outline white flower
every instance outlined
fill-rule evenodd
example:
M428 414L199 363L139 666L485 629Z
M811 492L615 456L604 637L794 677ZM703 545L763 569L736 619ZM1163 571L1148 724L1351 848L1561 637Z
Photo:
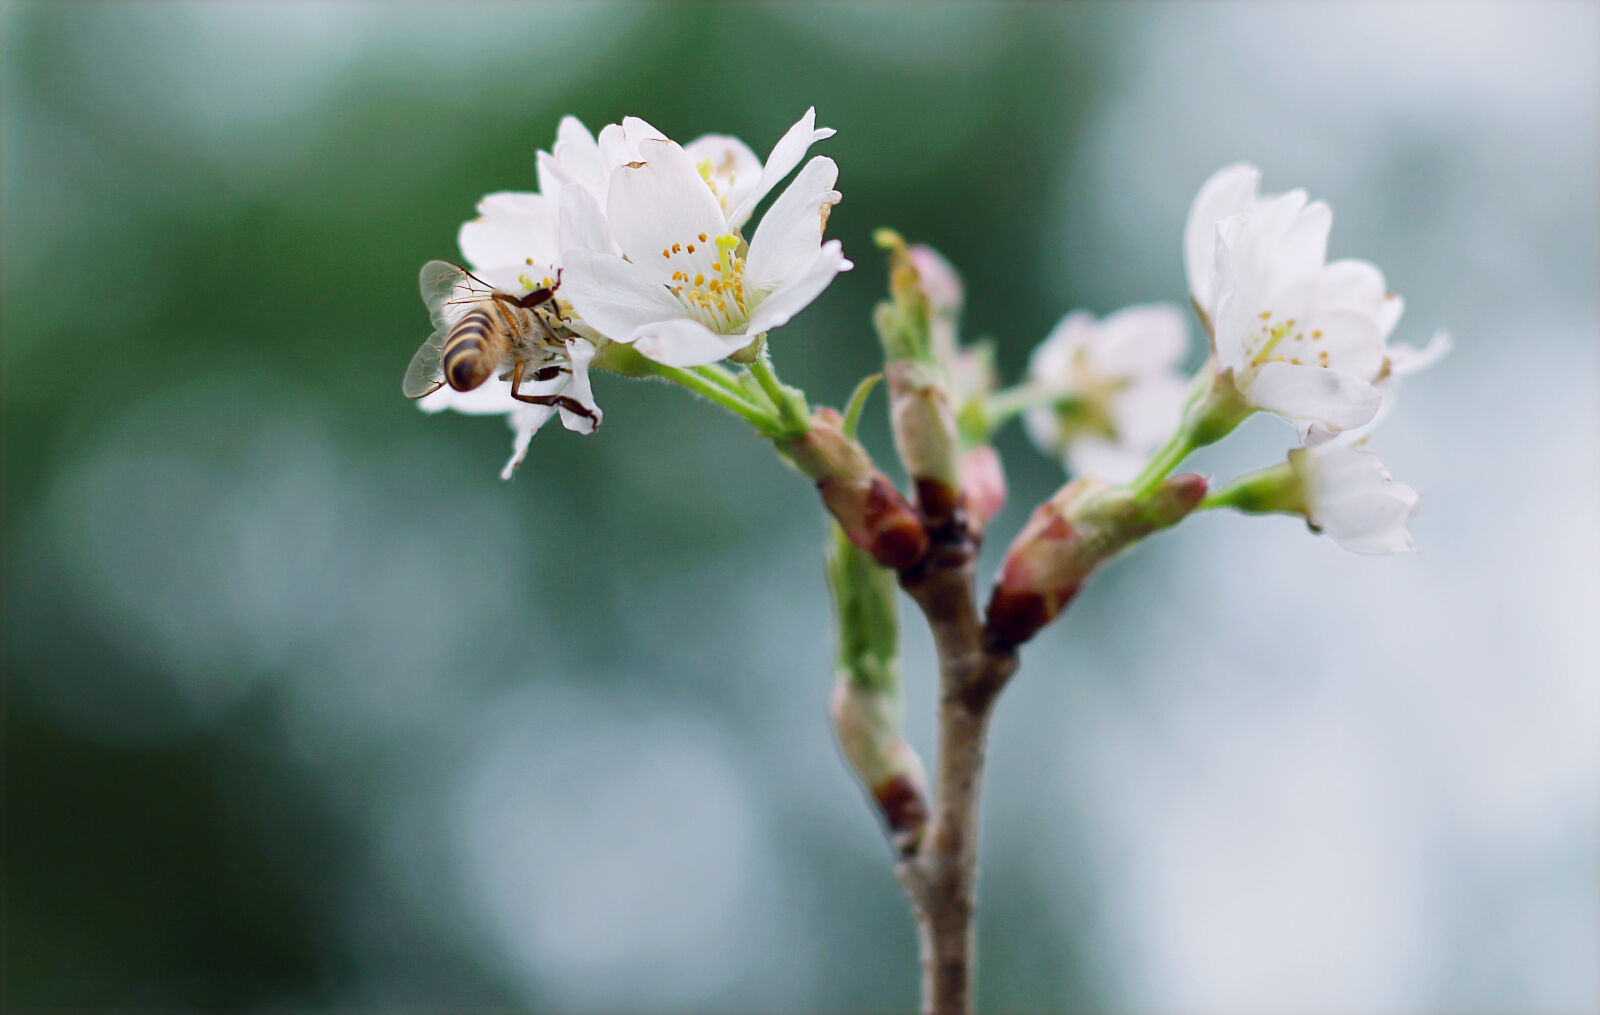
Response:
M1419 498L1415 489L1394 481L1377 455L1345 443L1331 443L1290 451L1289 463L1300 484L1306 518L1312 528L1325 534L1347 549L1366 554L1409 552L1415 548L1406 526Z
M1308 446L1335 441L1347 444L1355 444L1364 441L1370 433L1393 408L1398 398L1400 379L1430 367L1444 357L1453 348L1450 337L1444 330L1438 330L1423 349L1418 349L1405 343L1388 346L1385 364L1374 384L1382 398L1378 411L1370 421L1356 428L1336 432L1318 424L1312 425L1303 439Z
M1183 314L1171 304L1129 306L1098 321L1085 310L1068 314L1032 353L1027 370L1029 384L1060 399L1055 406L1029 409L1023 421L1030 438L1047 454L1063 457L1073 475L1091 475L1115 484L1133 479L1179 424L1188 384L1176 369L1186 353L1188 338Z
M1258 196L1259 171L1249 165L1234 165L1221 170L1202 187L1189 213L1184 244L1191 296L1208 321L1219 369L1231 373L1234 385L1250 406L1274 412L1297 424L1303 436L1317 424L1330 433L1359 426L1372 420L1383 398L1374 384L1386 366L1385 340L1401 314L1402 302L1387 292L1382 273L1369 262L1355 260L1325 261L1332 212L1321 202L1308 202L1303 190L1276 196Z
M826 157L813 157L772 205L747 243L739 230L756 203L790 170L812 141L829 133L813 129L810 112L781 139L751 187L745 183L754 165L747 149L720 135L699 141L699 160L670 139L645 138L637 144L638 159L614 168L606 189L603 231L587 198L562 199L562 232L598 238L604 231L613 245L610 250L598 241L565 249L563 293L584 323L613 340L633 343L640 353L663 364L682 367L714 363L751 344L757 336L788 321L815 298L839 271L849 268L838 241L821 241L830 208L839 201L836 164Z
M513 397L511 376L501 376L512 368L507 364L470 391L459 391L448 383L418 400L419 407L431 414L448 409L469 414L504 414L514 432L513 453L500 473L508 480L524 458L533 434L558 410L565 428L584 434L593 433L603 418L592 392L587 371L597 349L589 340L572 333L568 325L547 314L546 319L562 345L540 344L538 359L524 363L530 379L524 379L518 391L522 396L548 398L552 404L533 404ZM422 275L422 292L437 328L449 329L476 306L490 298L491 289L464 273L455 285L431 286L429 269L443 262L431 262ZM534 378L534 372L552 375L543 380Z
M512 454L501 471L501 478L510 479L526 455L533 434L558 410L555 406L529 404L512 398L510 381L492 377L475 389L463 393L447 385L419 400L420 407L431 414L447 409L469 414L505 415L514 434ZM580 337L567 341L568 358L560 364L570 371L551 381L524 381L520 389L521 394L563 396L573 400L593 414L588 418L563 407L559 409L563 423L568 429L581 433L592 433L602 417L601 411L595 403L588 376L588 366L594 355L594 347Z

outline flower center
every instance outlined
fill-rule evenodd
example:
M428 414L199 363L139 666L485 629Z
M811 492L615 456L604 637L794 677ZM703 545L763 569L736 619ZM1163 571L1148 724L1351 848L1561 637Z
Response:
M1062 443L1069 442L1078 437L1092 435L1115 441L1118 437L1116 426L1111 414L1111 402L1130 384L1129 379L1105 375L1094 369L1086 349L1078 348L1073 356L1068 391L1053 404Z
M1314 328L1309 334L1292 318L1276 321L1271 310L1265 310L1256 316L1260 324L1245 335L1243 345L1248 371L1253 375L1269 362L1285 362L1294 365L1306 365L1308 360L1313 360L1317 366L1326 367L1330 366L1330 357L1326 348L1318 347L1323 339L1323 331Z
M701 159L695 166L701 177L717 200L725 216L729 212L728 201L737 177L733 154L727 151L719 164L714 164L712 158Z
M744 284L745 258L736 253L742 241L736 234L729 233L711 238L701 232L694 242L676 243L661 252L671 269L668 288L692 317L712 330L723 333L735 333L748 319L750 311L759 297L747 293Z

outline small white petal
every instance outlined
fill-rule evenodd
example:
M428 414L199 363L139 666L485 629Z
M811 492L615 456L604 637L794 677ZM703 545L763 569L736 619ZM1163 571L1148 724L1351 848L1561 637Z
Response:
M1375 265L1360 259L1343 259L1325 265L1318 277L1316 303L1317 309L1346 309L1374 318L1385 310L1387 290L1383 274Z
M1250 210L1256 202L1260 173L1255 167L1245 164L1235 164L1218 171L1203 184L1190 208L1185 227L1184 238L1185 267L1191 295L1209 314L1213 309L1213 269L1215 257L1215 228L1222 219Z
M590 364L596 351L593 345L581 339L572 339L565 342L569 357L571 373L562 393L576 401L593 414L592 419L563 407L559 410L563 425L569 430L584 434L593 433L603 419L603 414L595 402L588 373Z
M820 156L812 159L777 199L763 217L750 242L744 275L746 289L761 292L775 292L811 267L823 242L823 210L840 198L833 186L837 178L837 166L831 159Z
M518 407L508 417L508 423L514 431L513 452L500 474L502 479L509 480L525 457L533 435L550 417L554 410L550 407L518 403Z
M1122 444L1139 449L1144 460L1174 433L1182 421L1183 409L1188 394L1189 382L1175 373L1168 372L1138 378L1113 397L1110 406L1110 416Z
M1382 395L1373 385L1357 377L1332 369L1272 362L1262 367L1244 393L1251 405L1280 414L1292 421L1319 422L1334 430L1350 429L1368 422L1378 410Z
M1274 274L1280 278L1291 278L1307 274L1315 274L1324 268L1332 218L1331 210L1324 202L1315 201L1298 208L1284 229L1274 260ZM1304 191L1294 191L1280 199L1289 207L1294 203L1286 199L1298 197L1300 202L1305 202Z
M1101 437L1085 436L1071 442L1068 446L1064 457L1066 467L1073 477L1089 476L1114 484L1129 482L1137 476L1149 459L1150 453L1116 442L1109 441Z
M830 128L815 129L815 108L811 107L779 140L769 155L756 185L733 210L728 217L732 228L737 228L747 221L759 201L797 166L812 143L832 136L836 132Z
M1164 372L1184 358L1188 345L1188 328L1186 316L1173 304L1158 303L1129 306L1111 314L1100 320L1095 336L1088 346L1090 360L1097 371L1112 377L1131 377Z
M630 338L635 349L647 358L668 366L687 367L706 365L718 362L748 345L753 339L752 334L726 335L712 331L698 322L683 317L652 322Z
M743 219L735 221L729 213L739 208L759 184L762 170L761 161L742 140L729 135L710 134L699 137L683 147L692 163L709 175L708 183L715 182L716 196L724 213L729 215L730 227L736 229L743 224Z
M581 188L597 196L603 196L608 183L609 167L604 164L595 138L576 117L567 116L559 123L556 141L550 153L536 152L536 171L540 192L555 206L559 206L566 190L570 188Z
M564 194L559 213L558 232L560 246L563 252L579 249L615 254L618 249L613 238L604 212L594 195L581 188L571 188Z
M1052 407L1038 407L1026 411L1023 415L1022 420L1025 432L1032 443L1043 453L1052 457L1061 457L1065 449L1059 415Z
M1435 332L1426 346L1420 350L1407 344L1396 344L1389 347L1388 354L1391 373L1400 376L1412 374L1432 366L1450 352L1453 346L1452 338L1442 329Z
M1085 350L1096 332L1096 321L1093 314L1084 310L1074 310L1059 320L1046 337L1030 354L1026 372L1030 380L1053 390L1072 391L1072 379L1080 350Z
M626 164L614 170L607 202L607 216L613 236L625 254L635 262L658 259L676 243L687 244L703 233L710 240L728 231L719 205L680 146L670 141L646 140L639 145L642 164Z
M832 240L823 245L809 265L799 274L786 280L782 287L768 295L753 311L744 331L751 336L783 325L816 299L838 273L852 268L853 264L843 256L840 241Z
M1332 444L1290 452L1290 463L1303 485L1309 522L1339 544L1355 552L1371 554L1405 552L1414 548L1406 524L1419 499L1415 489L1393 481L1380 459L1370 452L1345 445Z
M572 249L566 253L561 293L572 305L577 315L600 333L616 341L628 341L641 327L682 315L683 309L664 287L661 280L644 267L613 255L590 250Z
M458 242L464 257L473 268L493 268L525 263L529 258L540 265L554 262L559 254L553 209L543 195L517 192L501 192L486 196L478 204L479 218L464 223L459 231Z

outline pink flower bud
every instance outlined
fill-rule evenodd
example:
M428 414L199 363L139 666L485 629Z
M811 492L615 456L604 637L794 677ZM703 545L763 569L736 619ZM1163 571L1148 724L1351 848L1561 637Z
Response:
M1160 529L1173 525L1193 510L1205 495L1207 481L1198 475L1184 474L1170 478L1141 500L1124 488L1110 488L1092 479L1076 479L1036 509L1007 552L987 609L986 632L992 646L1006 650L1022 644L1062 611L1096 567L1127 546Z
M928 551L929 537L915 510L873 463L862 446L842 431L842 417L832 408L821 408L813 414L811 432L790 442L786 449L791 461L815 482L825 505L839 523L849 540L886 567L902 570L919 562Z
M980 445L969 449L963 454L959 463L960 483L965 497L969 528L974 537L981 535L988 522L1003 508L1007 495L1007 485L1001 460L991 445Z

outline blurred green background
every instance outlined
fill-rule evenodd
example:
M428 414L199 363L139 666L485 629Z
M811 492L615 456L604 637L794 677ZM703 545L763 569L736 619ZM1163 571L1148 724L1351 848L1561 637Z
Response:
M1597 236L1600 9L1592 4L327 4L12 2L3 7L3 116L5 996L8 1008L885 1012L915 1007L914 935L878 829L836 755L826 718L831 652L815 499L741 423L668 387L597 377L606 426L590 439L547 428L514 482L496 479L511 436L499 420L419 413L397 390L407 359L429 330L414 280L488 191L533 188L533 158L569 111L593 127L636 113L678 139L733 132L761 153L814 104L845 195L829 226L858 264L776 339L784 379L835 405L875 363L868 314L884 283L869 231L885 224L944 249L969 280L968 334L994 334L1009 378L1060 314L1185 296L1178 240L1191 194L1220 165L1254 160L1274 192L1302 185L1335 207L1332 253L1374 259L1409 304L1398 338L1420 345L1441 324L1458 339L1452 358L1411 384L1375 445L1397 477L1423 491L1415 557L1360 559L1286 519L1198 518L1111 567L1033 647L997 718L985 815L980 1005L988 1011L1295 1012L1581 1012L1600 1006L1600 716ZM993 529L988 564L1061 473L1010 431L1002 442L1014 498ZM1198 463L1221 477L1278 459L1292 433L1260 419ZM929 758L930 648L908 614L909 725ZM880 401L866 439L889 458Z

